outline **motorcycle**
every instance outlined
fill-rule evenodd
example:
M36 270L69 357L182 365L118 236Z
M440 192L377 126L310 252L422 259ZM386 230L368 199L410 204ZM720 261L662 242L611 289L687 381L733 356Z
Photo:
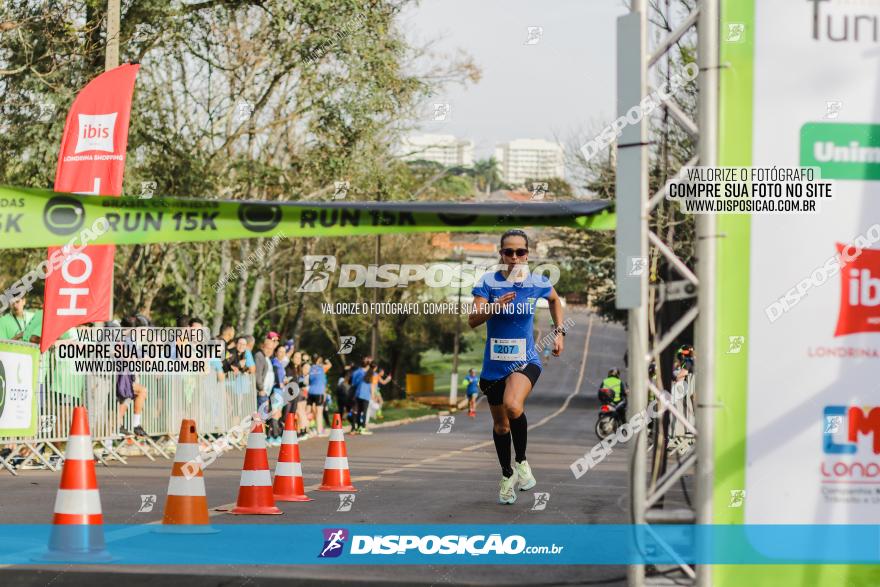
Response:
M598 393L600 404L600 408L595 427L595 431L599 439L602 440L616 433L618 429L626 420L626 399L623 397L619 403L613 403L614 393L611 389L601 388Z

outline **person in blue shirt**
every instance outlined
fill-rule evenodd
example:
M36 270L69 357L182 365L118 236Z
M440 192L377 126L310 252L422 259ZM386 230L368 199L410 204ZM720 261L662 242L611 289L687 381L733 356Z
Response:
M554 324L553 356L560 356L564 346L563 310L561 300L549 280L544 276L528 274L529 241L526 232L516 229L503 233L500 243L501 270L484 274L472 290L474 307L468 319L469 327L475 328L485 323L487 327L487 337L479 386L487 398L493 420L493 438L502 472L498 503L511 504L516 501L516 488L527 490L535 486L536 481L526 459L527 427L524 403L540 375L542 366L534 341L534 314L538 298L546 298ZM511 466L511 440L515 455L515 466Z
M266 442L267 446L280 446L283 431L280 421L283 416L286 416L287 409L286 402L282 405L276 407L278 400L275 396L283 399L284 395L282 391L285 387L289 380L285 372L283 361L286 355L286 351L285 347L279 345L275 350L274 356L271 360L272 370L274 377L272 385L272 392L269 397L269 401L273 402L270 406L270 418L266 428ZM258 398L258 404L263 403L259 397Z
M318 436L324 436L324 423L323 412L325 404L325 398L327 383L327 379L326 374L330 369L332 365L329 360L325 360L316 355L314 364L309 367L308 376L308 386L307 407L312 411L317 430Z
M364 429L366 416L371 396L371 374L369 371L373 358L368 356L363 358L361 366L352 373L351 380L351 391L353 399L353 407L352 434L370 434Z
M465 378L467 385L466 393L469 405L469 410L468 415L471 417L475 417L475 412L476 400L478 393L478 382L479 378L476 374L474 369L469 369L468 373Z

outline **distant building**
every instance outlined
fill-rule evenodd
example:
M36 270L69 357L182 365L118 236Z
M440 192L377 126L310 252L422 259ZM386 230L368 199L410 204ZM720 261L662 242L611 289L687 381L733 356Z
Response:
M402 159L406 161L414 161L423 160L436 162L446 167L464 166L468 167L473 165L474 141L459 139L452 135L422 134L420 135L412 135L403 139L399 152Z
M501 177L503 181L514 186L522 186L527 179L563 178L564 174L564 150L560 144L540 139L518 139L496 146L495 157L499 165Z

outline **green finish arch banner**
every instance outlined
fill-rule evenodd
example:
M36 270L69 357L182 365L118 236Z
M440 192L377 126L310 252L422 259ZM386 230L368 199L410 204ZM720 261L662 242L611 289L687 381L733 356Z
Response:
M85 241L92 244L131 244L212 241L264 237L348 236L416 232L488 232L523 226L558 226L602 230L614 229L615 224L610 202L595 200L466 203L460 202L337 202L250 201L185 198L106 198L101 196L60 194L46 190L0 187L0 248L41 248Z
M834 195L816 215L718 215L716 350L715 484L713 495L714 524L880 524L880 244L880 93L878 73L880 4L872 2L826 2L819 0L721 0L720 45L719 166L785 167L818 166L823 180L833 181ZM715 586L877 585L879 565L778 565L770 566L713 566Z

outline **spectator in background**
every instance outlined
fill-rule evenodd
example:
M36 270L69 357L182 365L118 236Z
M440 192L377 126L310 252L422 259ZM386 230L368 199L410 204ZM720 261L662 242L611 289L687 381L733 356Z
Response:
M370 380L371 386L370 404L368 409L365 424L369 424L370 420L376 417L380 416L382 407L384 402L381 392L380 385L387 385L391 380L391 376L385 376L384 368L378 367L376 363L371 363L371 369L373 373Z
M350 412L350 406L351 402L350 397L352 367L351 363L344 366L342 374L337 381L336 388L336 398L337 410L342 419L346 419L352 424L352 430L354 430L354 424Z
M236 339L235 344L227 354L227 358L224 364L224 371L228 373L230 372L238 374L247 372L247 361L245 351L246 351L247 339L242 336Z
M371 387L370 383L372 374L368 372L371 364L372 358L368 356L363 358L361 366L352 373L351 384L354 391L353 416L353 420L354 424L352 434L356 434L367 433L364 429L366 418L366 413L369 406Z
M235 329L232 325L227 323L222 325L218 337L224 341L226 349L225 354L224 361L228 361L230 357L229 356L235 345L234 336L235 338Z
M250 335L246 335L244 338L246 339L246 347L244 352L245 356L245 366L246 372L251 374L255 373L255 363L253 353L253 349L255 344L255 340L254 336Z
M302 438L307 438L310 436L309 431L310 420L308 411L306 407L307 399L310 392L309 387L309 376L311 368L310 364L306 359L307 355L302 355L302 363L298 368L294 367L298 374L297 379L301 392L296 401L295 408Z
M212 372L216 373L218 381L223 381L225 378L225 371L224 366L225 360L219 359L209 359L209 368ZM212 341L219 342L222 347L225 348L226 344L225 340L218 336L212 339Z
M475 369L471 368L465 378L467 385L466 391L468 402L468 416L475 417L475 412L476 400L479 392L478 383L479 379L476 374Z
M323 415L325 404L325 398L327 383L327 379L326 374L330 369L332 365L329 360L324 360L320 357L316 355L315 362L309 369L307 373L308 381L308 386L307 405L310 409L316 424L316 429L318 436L324 436L324 420Z
M269 395L273 388L275 379L274 368L272 362L275 345L273 341L267 337L262 343L260 349L258 349L254 355L255 369L255 384L257 392L257 410L264 403L269 400Z
M279 420L286 408L286 402L283 402L284 395L282 391L289 380L285 372L283 364L283 360L286 354L286 348L283 346L278 346L275 350L274 356L272 360L272 364L274 379L272 389L272 395L278 398L270 398L272 402L271 408L270 419L267 432L267 445L272 446L280 446L282 433Z
M196 328L200 329L204 328L204 322L202 319L195 317L191 317L187 325L192 328Z
M276 331L271 331L267 334L266 339L272 342L272 352L274 353L275 349L280 343L280 336Z
M129 404L133 399L134 407L131 421L134 435L141 436L147 435L142 426L142 415L146 397L146 388L138 382L135 374L126 371L117 373L116 380L116 393L118 404L117 422L119 427L119 433L124 436L130 436L133 434L124 427L124 418ZM138 318L134 316L128 316L122 319L122 328L134 328L138 326L139 322ZM121 344L129 345L134 343L125 342Z
M0 339L7 340L21 340L28 324L34 316L34 312L25 309L25 299L23 297L12 302L8 313L0 317Z

